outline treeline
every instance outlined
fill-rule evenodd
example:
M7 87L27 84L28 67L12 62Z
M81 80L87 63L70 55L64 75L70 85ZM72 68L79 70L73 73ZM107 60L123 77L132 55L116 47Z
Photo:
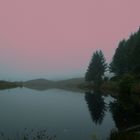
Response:
M5 89L15 88L18 87L22 87L22 82L12 82L0 80L0 90Z
M123 39L124 40L120 41L118 48L117 48L115 53L113 57L113 59L110 65L110 71L114 73L116 74L114 75L121 76L127 73L132 74L138 76L140 76L139 73L140 75L140 28L137 33L131 34L131 35L127 40Z
M94 52L91 60L86 73L85 76L85 80L91 83L93 83L94 86L98 88L105 82L103 81L108 81L108 79L104 74L107 70L114 75L110 80L110 81L114 81L118 84L115 86L118 86L120 91L125 92L132 92L132 88L140 92L140 83L139 85L140 77L140 28L138 31L130 35L131 36L127 39L125 39L121 40L117 48L110 64L107 64L104 56L101 50Z

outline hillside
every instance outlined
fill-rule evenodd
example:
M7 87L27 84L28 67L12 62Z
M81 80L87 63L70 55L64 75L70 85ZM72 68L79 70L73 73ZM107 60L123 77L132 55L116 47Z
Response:
M57 86L68 87L76 87L84 83L84 78L71 78L73 79L69 79L58 81L56 82Z
M0 90L5 89L15 88L18 87L22 87L22 83L18 82L12 82L0 80Z
M57 81L53 81L45 79L36 79L27 81L23 83L23 86L29 88L41 90L46 90L52 88L62 88L60 89L64 88L62 89L71 88L78 88L78 86L84 83L84 78L74 78L70 79Z
M24 82L23 81L23 86L28 88L39 89L44 89L49 88L53 86L53 81L48 80L44 79L33 79L35 80L31 80Z

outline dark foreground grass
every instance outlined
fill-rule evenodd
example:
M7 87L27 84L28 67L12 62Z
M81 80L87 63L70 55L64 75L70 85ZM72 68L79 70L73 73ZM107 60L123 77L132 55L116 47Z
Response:
M50 134L48 133L47 129L29 129L25 128L22 132L19 132L15 134L10 135L6 134L8 133L0 132L0 140L54 140L56 139L56 135Z
M140 140L140 132L119 132L115 130L112 130L110 136L108 140Z

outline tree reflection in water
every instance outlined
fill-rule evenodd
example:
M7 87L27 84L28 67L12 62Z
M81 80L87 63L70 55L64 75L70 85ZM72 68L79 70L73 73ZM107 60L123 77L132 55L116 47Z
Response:
M135 98L138 98L131 95L125 94L120 94L117 100L113 102L110 103L110 110L112 114L114 120L117 128L121 131L134 126L140 124L140 105L135 100Z
M120 93L116 101L110 103L110 111L112 114L112 116L116 125L117 129L118 130L112 130L110 135L109 140L139 140L140 138L140 108L139 97L134 95L124 93Z
M85 99L87 103L89 109L93 122L97 125L101 125L105 115L105 111L106 112L108 108L111 113L115 123L117 129L113 129L110 134L110 137L107 138L110 140L122 140L124 139L129 140L129 138L136 137L136 139L134 140L139 140L140 138L140 134L135 132L140 132L140 104L138 96L124 93L120 93L118 97L114 100L109 103L109 107L105 102L101 91L91 91L85 93Z
M87 103L92 119L95 124L101 125L102 122L105 115L106 109L107 109L106 105L104 101L104 98L102 96L102 92L100 91L93 91L95 92L89 91L91 92L86 92L85 95L85 99Z

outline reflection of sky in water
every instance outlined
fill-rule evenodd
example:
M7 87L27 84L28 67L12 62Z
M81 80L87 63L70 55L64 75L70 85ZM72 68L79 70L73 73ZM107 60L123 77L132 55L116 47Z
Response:
M0 113L1 111L0 120L0 129L8 132L15 131L21 131L25 128L47 128L50 133L54 132L57 136L57 139L66 140L74 139L78 139L82 140L89 139L95 134L100 136L104 138L109 135L110 130L115 127L111 115L109 111L105 112L105 116L101 125L95 125L92 120L89 111L87 104L85 100L85 94L81 93L75 93L73 92L54 89L45 91L37 91L24 88L20 89L17 89L0 91ZM109 96L110 97L104 97L106 103L113 99Z

